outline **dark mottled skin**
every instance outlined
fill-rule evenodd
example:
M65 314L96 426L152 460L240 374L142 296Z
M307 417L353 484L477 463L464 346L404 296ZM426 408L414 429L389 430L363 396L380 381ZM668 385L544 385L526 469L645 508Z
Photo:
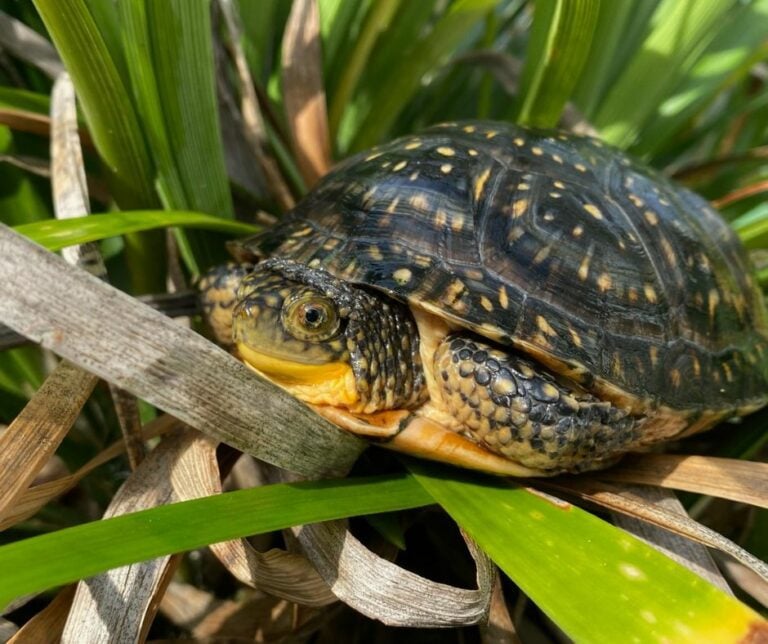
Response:
M282 224L241 244L241 256L280 256L324 268L344 280L369 285L417 306L427 306L470 330L573 369L584 387L606 382L647 405L684 410L734 410L764 404L768 390L768 330L764 306L744 252L733 232L704 200L633 161L619 151L588 138L527 130L508 124L479 122L437 126L419 135L403 138L348 159L322 180Z
M628 415L625 411L561 382L532 362L487 343L482 338L453 335L441 345L436 356L436 371L445 409L456 418L461 418L467 434L488 449L530 467L548 470L553 468L574 471L603 467L636 443L643 423L643 418Z

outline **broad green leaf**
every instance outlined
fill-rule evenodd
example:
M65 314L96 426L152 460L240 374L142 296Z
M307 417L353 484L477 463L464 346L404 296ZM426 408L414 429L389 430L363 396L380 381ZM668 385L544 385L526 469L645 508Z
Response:
M562 111L578 82L582 69L587 58L598 21L600 0L538 0L535 5L534 21L526 54L526 61L522 81L522 103L518 112L518 121L524 124L540 127L555 127Z
M574 506L503 481L467 474L455 474L427 463L410 463L409 467L416 478L434 498L514 582L572 638L579 642L653 642L666 641L679 643L732 642L747 640L752 628L766 628L766 623L751 609L639 540Z
M0 587L0 608L17 596L44 590L120 566L235 538L278 530L292 526L360 515L394 511L432 504L432 498L412 477L403 475L271 485L178 503L74 527L31 538L0 547L0 568L4 580Z
M118 213L111 213L59 220L47 220L16 226L15 230L52 251L76 244L99 240L119 235L173 226L214 230L235 236L256 233L260 228L245 223L195 212L181 211L127 211Z
M113 195L121 207L152 207L158 204L153 185L153 165L149 156L129 92L119 72L119 67L112 58L100 30L84 0L33 0L73 80L92 137L109 176Z
M608 93L594 119L594 125L598 127L606 140L621 147L628 147L637 139L644 125L658 113L659 108L685 76L689 73L701 54L715 38L719 27L734 8L734 1L712 0L691 0L684 2L677 0L664 0L653 17L651 30L642 45L629 62Z

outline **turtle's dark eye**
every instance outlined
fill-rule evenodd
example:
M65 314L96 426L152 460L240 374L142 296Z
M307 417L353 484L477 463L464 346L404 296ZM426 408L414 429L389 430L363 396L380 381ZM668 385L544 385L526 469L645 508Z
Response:
M281 314L281 319L285 329L296 338L301 340L319 342L326 340L334 336L338 330L340 322L336 306L332 300L316 293L303 292L286 298Z

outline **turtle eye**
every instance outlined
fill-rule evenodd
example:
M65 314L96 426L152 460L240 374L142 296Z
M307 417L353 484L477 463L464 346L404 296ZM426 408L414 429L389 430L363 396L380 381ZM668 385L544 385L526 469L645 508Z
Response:
M281 317L284 328L298 340L320 342L330 339L338 332L340 321L336 305L329 298L313 293L304 293L292 298L287 298L281 313Z

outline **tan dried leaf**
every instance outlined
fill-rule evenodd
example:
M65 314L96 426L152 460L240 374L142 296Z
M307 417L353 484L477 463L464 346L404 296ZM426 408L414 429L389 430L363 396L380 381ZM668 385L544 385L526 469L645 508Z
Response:
M138 641L149 626L178 557L165 556L115 569L78 583L72 606L62 638L63 642L108 641L118 632L122 641ZM191 476L207 467L207 455L213 447L211 441L194 431L189 430L166 437L147 457L116 494L105 513L104 518L130 513L180 500L177 492Z
M97 381L96 377L63 360L49 376L11 425L0 436L0 523L7 519L10 508L17 505L18 500L52 456L78 416L83 405L91 393Z
M294 0L284 34L282 46L282 80L284 104L298 165L309 188L330 169L332 163L330 139L324 84L322 73L322 53L320 41L320 24L317 0Z
M764 463L716 457L675 455L669 454L648 454L644 455L630 455L624 458L619 466L591 475L595 478L606 481L634 483L657 486L708 495L753 505L763 508L768 508L768 464Z

